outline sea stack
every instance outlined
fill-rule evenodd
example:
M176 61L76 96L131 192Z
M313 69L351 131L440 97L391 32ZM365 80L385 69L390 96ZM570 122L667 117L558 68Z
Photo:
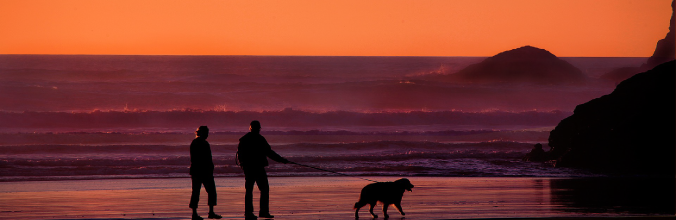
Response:
M573 115L561 121L550 134L549 141L549 146L553 147L552 154L557 166L588 168L616 174L629 174L650 175L674 177L675 172L676 120L676 72L675 67L676 61L671 61L658 66L651 70L636 75L620 83L612 93L577 106Z
M669 32L667 34L664 39L659 40L656 46L656 48L652 56L648 60L646 64L641 67L643 70L650 69L658 65L675 59L676 48L675 17L674 19L675 5L676 1L672 1L672 16L670 20Z
M652 56L644 64L639 67L625 67L616 69L609 72L601 76L601 79L612 81L619 82L628 78L639 72L644 71L651 69L660 64L676 59L676 43L675 4L676 1L672 1L671 8L672 6L672 15L670 21L669 31L664 39L658 41L654 52Z
M530 46L526 46L503 52L496 55L485 60L480 63L471 65L449 76L459 81L478 83L525 83L548 84L574 84L584 82L586 78L582 71L565 61L560 59L553 54L546 50Z

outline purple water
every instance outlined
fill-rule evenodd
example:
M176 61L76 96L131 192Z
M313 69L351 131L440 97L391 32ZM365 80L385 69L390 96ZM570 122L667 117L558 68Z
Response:
M393 176L470 176L493 177L515 176L558 177L597 176L586 171L551 167L545 164L521 162L520 158L536 143L546 143L549 131L562 119L569 116L577 105L613 91L614 83L599 80L598 76L615 68L640 65L646 58L563 58L579 68L592 79L588 84L561 86L524 84L520 85L481 85L416 81L415 76L453 72L482 61L485 57L277 57L255 56L69 56L47 55L0 55L0 137L0 181L125 178L187 177L189 162L188 148L194 129L206 124L216 133L210 137L217 176L240 176L243 172L233 163L237 139L246 131L249 120L261 120L264 132L277 152L293 161L350 175ZM269 170L271 176L318 176L334 174L297 166L272 163Z
M416 76L429 74L452 73L472 64L482 61L484 57L302 57L262 56L110 56L0 55L0 111L22 112L27 111L91 112L96 111L163 111L193 109L223 111L277 111L288 108L314 112L339 111L373 112L390 111L509 111L552 110L571 111L576 105L612 91L615 82L595 82L584 86L496 85L473 85L431 82L411 80ZM646 58L567 58L594 79L602 72L606 72L618 67L637 66L644 62Z
M375 141L369 137L367 141L358 142L354 141L363 138L344 134L344 140L353 140L354 142L327 143L323 142L303 143L272 144L275 151L294 162L349 175L388 176L455 176L488 177L523 176L542 177L565 177L598 176L587 171L563 168L555 168L547 164L523 162L520 158L532 148L533 143L527 143L504 141L482 142L447 142L431 141L435 136L416 136L410 138L420 141L385 140ZM82 179L188 177L188 167L190 163L188 140L174 145L157 144L76 145L70 144L55 145L51 144L0 146L0 181ZM216 166L215 176L242 176L242 171L235 163L236 143L222 144L218 140L212 143L213 160ZM331 176L337 174L299 166L271 162L268 172L272 176ZM285 138L277 135L267 135L270 140Z

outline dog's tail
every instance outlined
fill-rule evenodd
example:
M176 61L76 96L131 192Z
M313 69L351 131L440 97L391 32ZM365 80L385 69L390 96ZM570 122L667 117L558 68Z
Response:
M366 205L367 203L360 201L358 202L356 202L353 208L354 209L358 209Z

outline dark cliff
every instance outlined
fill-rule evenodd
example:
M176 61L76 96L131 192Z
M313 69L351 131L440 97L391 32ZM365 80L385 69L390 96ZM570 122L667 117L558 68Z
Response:
M549 145L553 147L552 155L557 161L556 166L589 168L609 173L620 174L639 174L665 176L674 176L676 136L676 93L675 60L658 66L651 70L636 75L620 83L612 93L577 106L573 115L561 121L550 134Z
M672 16L670 22L669 31L664 39L659 40L656 46L656 48L652 56L648 60L646 64L641 67L643 70L652 68L658 65L675 59L676 47L676 40L674 11L675 3L676 1L672 1Z
M675 4L676 1L672 1L672 15L670 22L669 31L664 39L659 40L657 44L654 52L652 56L648 59L647 63L645 63L639 67L625 67L613 70L601 76L601 79L609 80L610 81L619 82L628 78L639 72L648 70L653 68L658 65L675 59L676 49L676 40L674 10Z

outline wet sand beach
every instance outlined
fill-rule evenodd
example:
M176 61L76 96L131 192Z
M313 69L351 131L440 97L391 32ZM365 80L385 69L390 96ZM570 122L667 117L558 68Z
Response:
M673 194L667 195L654 189L611 187L610 191L599 190L596 185L605 185L604 180L516 177L407 177L415 186L412 192L405 192L402 204L408 220L429 219L536 218L574 219L600 218L605 219L641 219L645 218L674 219ZM185 178L167 179L128 179L4 182L0 183L0 219L189 219L190 180ZM371 182L349 177L270 177L271 193L271 211L276 219L354 219L352 206L358 200L360 189ZM216 178L218 201L215 211L227 219L243 219L244 178L239 177ZM199 212L205 218L208 210L206 192L202 191ZM388 212L391 219L403 219L393 206ZM378 181L393 181L400 177L366 177ZM366 207L360 211L360 219L371 219ZM382 219L382 205L377 205L375 213ZM255 210L258 210L258 191L254 195ZM649 184L655 186L673 184L667 181ZM577 186L587 186L585 191Z

